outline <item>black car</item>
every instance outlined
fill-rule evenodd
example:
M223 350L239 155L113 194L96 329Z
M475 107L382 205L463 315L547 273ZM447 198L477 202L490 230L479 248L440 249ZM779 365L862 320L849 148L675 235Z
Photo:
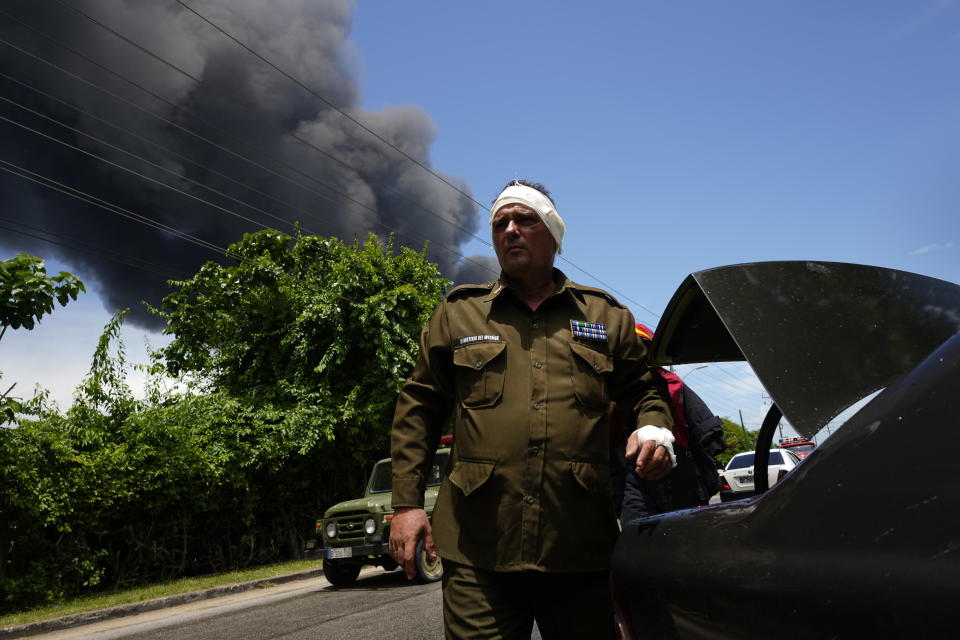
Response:
M782 481L767 490L765 460L758 460L754 498L650 517L624 529L613 553L613 579L619 629L625 638L946 638L960 635L960 473L954 439L960 432L960 285L885 268L825 262L775 262L734 265L689 275L670 302L651 345L651 357L657 365L747 360L775 403L760 430L757 450L768 450L781 413L801 436L810 437L847 408L880 390Z

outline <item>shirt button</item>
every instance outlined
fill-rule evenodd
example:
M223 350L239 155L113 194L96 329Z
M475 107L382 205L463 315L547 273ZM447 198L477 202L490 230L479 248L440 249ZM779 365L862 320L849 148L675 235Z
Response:
M541 404L539 402L533 404L533 408L534 410L538 410L541 408Z
M535 362L534 367L538 369L542 368L542 363L538 361L539 362Z
M532 446L530 450L531 455L537 455L539 452L539 447L537 446Z
M483 362L481 361L477 361L475 364L476 369L481 369L483 365Z
M534 321L532 325L532 326L534 329L538 329L540 325L541 324L537 321Z
M533 504L535 500L533 496L529 495L526 498L527 505L528 504Z

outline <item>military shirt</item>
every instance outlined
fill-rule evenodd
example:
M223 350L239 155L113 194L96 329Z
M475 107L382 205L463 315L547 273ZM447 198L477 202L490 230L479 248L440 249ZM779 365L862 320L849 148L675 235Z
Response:
M450 291L422 330L418 360L398 399L392 431L393 507L422 507L426 477L443 427L454 411L454 439L447 476L443 479L432 517L433 536L440 557L459 563L497 571L530 570L565 572L606 570L617 530L611 498L607 413L610 400L631 408L637 425L651 424L671 428L672 420L663 390L648 373L645 348L636 335L632 313L604 291L570 282L559 270L554 270L555 291L534 311L516 296L503 278L490 284L461 286Z

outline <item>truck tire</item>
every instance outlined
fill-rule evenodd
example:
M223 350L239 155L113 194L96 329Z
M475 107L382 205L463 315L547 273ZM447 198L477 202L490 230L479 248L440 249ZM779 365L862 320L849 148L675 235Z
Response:
M428 583L435 582L441 579L443 575L443 568L439 556L436 556L432 561L429 559L425 550L422 538L416 548L414 560L417 580L422 583Z
M333 560L323 560L323 572L326 579L334 586L349 586L355 583L359 574L361 567L360 563L352 562L345 562Z

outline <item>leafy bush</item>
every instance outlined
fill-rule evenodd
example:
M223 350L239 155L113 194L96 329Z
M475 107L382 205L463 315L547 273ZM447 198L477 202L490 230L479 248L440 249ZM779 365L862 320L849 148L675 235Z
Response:
M192 280L178 282L159 310L175 337L151 368L155 378L145 400L135 399L126 384L126 363L119 332L124 314L117 314L107 326L95 352L90 372L77 390L73 406L63 416L47 408L41 398L28 407L32 417L0 433L0 611L10 611L80 593L221 571L300 556L316 515L329 504L359 494L371 462L386 452L395 395L414 362L420 329L447 284L421 254L370 239L364 246L311 237L290 238L273 231L249 235L229 249L241 259L236 266L205 265ZM176 375L190 384L186 392L162 392L161 373Z

